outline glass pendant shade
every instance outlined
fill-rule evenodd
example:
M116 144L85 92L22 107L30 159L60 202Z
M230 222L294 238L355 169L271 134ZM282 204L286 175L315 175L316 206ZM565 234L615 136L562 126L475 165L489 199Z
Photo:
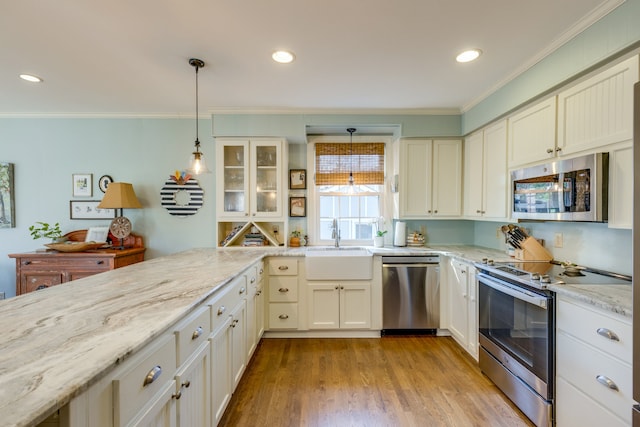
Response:
M203 152L199 152L197 146L195 151L190 155L189 163L188 172L196 175L206 173L211 173L211 171L207 168Z

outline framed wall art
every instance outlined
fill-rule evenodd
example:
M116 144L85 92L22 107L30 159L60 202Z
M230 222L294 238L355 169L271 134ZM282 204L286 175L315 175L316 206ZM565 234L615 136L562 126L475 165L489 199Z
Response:
M306 197L289 197L289 217L306 217Z
M0 162L0 228L15 228L15 212L14 189L14 165L11 163L6 163Z
M92 174L73 174L72 177L73 193L73 197L91 197L92 195L93 182L92 181Z
M306 169L291 169L290 172L289 189L307 189L306 180Z
M100 200L84 201L72 200L70 203L70 219L87 219L89 220L112 219L116 217L116 209L111 209L97 208L100 203Z

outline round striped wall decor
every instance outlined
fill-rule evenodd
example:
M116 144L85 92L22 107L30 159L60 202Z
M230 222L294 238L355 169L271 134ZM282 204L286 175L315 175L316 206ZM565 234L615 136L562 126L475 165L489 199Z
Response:
M195 179L190 179L182 185L177 184L174 180L165 181L165 185L161 190L161 205L172 215L184 217L193 215L203 206L203 198L204 192ZM187 201L185 195L189 196ZM178 195L179 201L176 200Z

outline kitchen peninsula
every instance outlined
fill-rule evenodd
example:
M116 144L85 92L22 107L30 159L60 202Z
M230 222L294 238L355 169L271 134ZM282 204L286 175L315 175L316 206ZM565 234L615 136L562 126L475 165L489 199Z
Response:
M35 425L85 392L93 385L133 358L152 342L168 331L184 318L201 309L205 302L232 285L243 272L269 256L304 256L305 249L269 248L271 249L195 249L129 266L12 299L0 302L0 318L5 326L0 357L0 416L6 426L22 426ZM491 249L458 246L433 249L443 254L461 256L470 261L477 261L484 256L501 254ZM611 310L630 315L630 300L622 292L604 303ZM387 254L397 249L372 249L376 255Z

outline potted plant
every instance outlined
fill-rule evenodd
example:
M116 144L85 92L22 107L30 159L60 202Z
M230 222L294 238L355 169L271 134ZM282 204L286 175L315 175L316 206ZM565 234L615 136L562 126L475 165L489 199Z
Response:
M30 234L34 240L41 238L49 238L53 242L55 242L63 235L58 222L51 226L49 223L41 222L36 222L35 224L29 227Z
M384 245L384 236L387 232L387 230L383 230L383 229L385 222L383 217L380 217L374 224L376 231L376 233L373 240L374 240L374 247L383 247Z
M289 246L292 247L300 247L300 238L301 232L298 230L294 230L291 232L291 236L289 242Z

